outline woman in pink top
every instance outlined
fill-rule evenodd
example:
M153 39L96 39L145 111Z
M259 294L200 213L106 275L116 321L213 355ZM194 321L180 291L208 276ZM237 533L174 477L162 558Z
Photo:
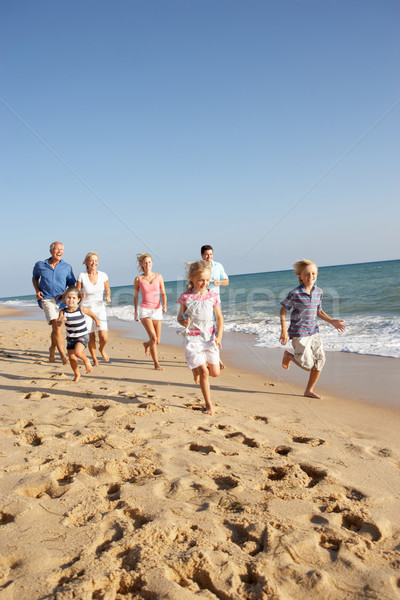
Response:
M152 257L148 254L137 254L138 266L142 270L142 274L136 277L134 283L134 299L135 321L140 320L149 336L149 340L144 342L145 354L152 357L154 364L154 368L158 370L163 370L158 361L157 352L157 346L160 342L161 336L162 313L167 311L167 300L163 278L160 274L152 273ZM142 301L138 307L139 291L141 291ZM160 299L161 294L162 304Z

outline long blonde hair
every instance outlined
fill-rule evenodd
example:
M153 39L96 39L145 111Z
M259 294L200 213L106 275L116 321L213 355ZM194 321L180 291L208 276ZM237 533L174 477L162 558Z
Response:
M208 261L200 260L187 264L187 273L188 283L186 287L190 291L194 289L194 286L191 278L201 273L208 272L211 276L211 267Z
M150 254L146 253L140 253L142 254L137 254L138 270L142 270L143 273L144 271L144 270L142 266L142 263L145 258L150 258L152 261L152 257Z
M312 261L307 259L303 259L298 261L293 265L294 269L294 273L296 274L299 279L300 283L301 283L300 275L301 275L305 268L306 268L311 265L314 265L318 272L318 268L317 265Z

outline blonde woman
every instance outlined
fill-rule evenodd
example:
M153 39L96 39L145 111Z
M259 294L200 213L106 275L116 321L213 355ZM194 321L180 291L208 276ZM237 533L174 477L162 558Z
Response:
M81 272L76 285L82 293L82 305L90 309L96 316L100 323L100 326L95 325L92 319L87 319L87 326L89 334L89 340L88 347L95 366L97 366L98 362L96 356L96 331L98 332L99 350L103 359L107 362L110 360L105 350L108 339L108 330L106 310L103 298L107 303L111 302L111 294L108 277L104 272L97 270L99 260L97 252L89 252L82 263L86 266L86 272Z
M158 361L157 347L160 343L161 335L161 328L163 315L167 310L167 298L163 278L161 274L152 272L153 263L151 255L145 253L137 255L138 266L142 273L134 279L134 305L135 321L140 320L149 336L149 340L144 342L145 354L152 357L155 370L163 370ZM139 307L139 291L141 294L142 300Z

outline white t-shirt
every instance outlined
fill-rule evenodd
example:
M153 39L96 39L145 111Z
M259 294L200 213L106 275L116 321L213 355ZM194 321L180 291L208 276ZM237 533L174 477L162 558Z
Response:
M83 272L79 274L78 280L82 286L82 292L84 293L85 297L83 302L85 306L87 306L92 303L103 302L104 288L104 283L108 281L108 277L106 273L98 271L98 280L96 284L92 284L89 279L88 273Z

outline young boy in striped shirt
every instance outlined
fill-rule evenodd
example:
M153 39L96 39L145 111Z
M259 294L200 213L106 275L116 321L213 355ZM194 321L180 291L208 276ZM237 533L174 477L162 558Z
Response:
M303 396L320 399L322 398L314 392L314 387L320 375L322 368L325 363L325 354L317 322L317 316L342 332L346 329L342 320L332 318L323 311L321 303L323 294L321 289L315 286L318 273L318 267L311 260L300 260L294 264L295 273L298 277L300 285L289 293L287 297L281 302L282 307L280 311L281 331L280 341L282 345L286 345L290 337L294 350L294 354L285 349L282 362L282 368L289 369L291 360L300 367L310 372L309 379ZM289 330L286 324L286 311L292 309Z

